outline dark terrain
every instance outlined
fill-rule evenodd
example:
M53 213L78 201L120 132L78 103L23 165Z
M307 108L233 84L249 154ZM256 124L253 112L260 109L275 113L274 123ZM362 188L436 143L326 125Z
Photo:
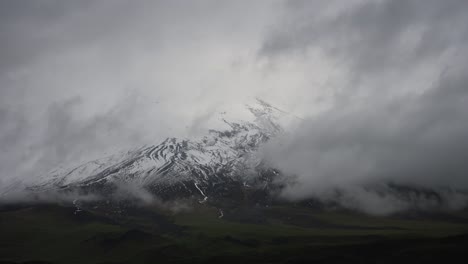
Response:
M149 206L128 208L124 213L111 209L84 209L78 213L73 205L27 205L1 206L0 217L0 263L398 263L466 263L466 251L468 247L468 212L430 214L416 212L384 217L365 215L340 209L324 210L297 204L231 208L219 219L220 213L216 208L194 204L190 210L176 214Z

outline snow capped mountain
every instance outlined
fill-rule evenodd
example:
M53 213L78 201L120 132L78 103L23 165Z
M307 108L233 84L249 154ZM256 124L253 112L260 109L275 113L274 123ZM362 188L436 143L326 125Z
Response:
M147 145L134 150L119 153L103 158L87 162L76 167L67 169L59 168L40 176L34 185L28 188L32 190L71 189L96 190L96 188L109 190L118 185L127 184L142 187L161 197L198 195L204 202L210 195L233 191L228 185L247 186L261 174L261 160L257 152L258 148L272 137L284 132L282 124L298 120L298 118L271 105L257 98L254 104L245 105L245 109L251 114L250 120L227 120L228 113L222 111L219 119L227 129L211 129L206 135L199 138L189 139L168 138L159 144L155 145Z
M232 117L228 110L215 110L216 120L203 120L205 126L207 123L216 129L207 130L205 135L188 139L171 137L155 145L149 144L70 167L63 166L41 175L32 183L25 184L19 181L5 188L0 196L5 199L13 197L25 189L29 198L34 201L52 199L71 202L78 209L88 207L119 212L134 205L134 201L170 203L188 199L190 203L198 203L217 208L220 217L231 208L242 205L269 206L278 201L282 203L281 198L286 186L293 182L295 178L281 173L263 162L259 148L273 137L286 134L300 119L261 100L242 106L245 115L239 120L239 111ZM353 209L359 208L354 202L366 210L366 204L360 205L358 200L363 194L385 202L390 199L396 201L401 208L445 208L454 201L455 207L465 203L467 195L466 191L438 189L429 189L418 186L399 185L389 182L376 183L357 188L334 188L320 196L313 195L301 202L319 208L342 206Z

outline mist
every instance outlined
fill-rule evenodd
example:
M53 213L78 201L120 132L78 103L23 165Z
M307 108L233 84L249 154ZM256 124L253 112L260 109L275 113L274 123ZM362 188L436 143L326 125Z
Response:
M468 187L466 160L468 153L468 80L466 76L468 50L462 43L468 36L467 22L462 10L467 10L467 5L460 1L448 1L443 3L436 1L363 1L344 9L336 8L322 16L314 5L306 2L292 4L286 16L288 22L279 27L264 44L261 55L273 60L287 56L321 52L340 63L341 67L348 68L346 75L349 82L336 93L334 105L322 113L309 117L295 130L268 143L263 150L266 159L274 166L295 178L282 195L289 199L296 200L315 197L327 201L334 201L349 208L357 208L367 212L382 214L414 208L431 208L442 200L440 208L463 208L468 202L466 191ZM439 196L428 201L424 194L416 193L414 197L402 197L387 184L410 186L439 192Z
M273 6L264 2L256 4L220 4L216 1L205 1L199 4L191 4L180 1L141 1L135 4L124 1L109 3L96 3L87 1L77 4L48 1L32 4L29 0L1 4L1 38L6 41L1 46L0 85L0 141L1 155L0 178L4 186L13 181L28 181L60 165L77 164L120 151L138 147L144 144L156 144L168 137L187 137L210 128L197 129L199 117L213 114L212 108L230 102L241 102L246 98L268 91L267 84L258 85L263 78L257 74L263 70L254 57L261 30L268 22Z
M468 188L464 158L468 155L468 80L467 75L468 5L462 0L354 1L204 1L196 3L181 1L129 1L64 3L57 1L0 3L0 36L3 41L0 51L0 185L25 184L59 166L72 166L121 151L158 143L167 137L192 138L202 135L211 128L207 121L215 115L220 106L243 103L250 98L258 97L303 119L298 127L285 128L286 134L272 140L260 150L266 162L294 179L281 195L294 201L316 196L325 201L337 201L345 206L383 214L411 207L431 207L433 202L424 197L402 198L392 194L391 184L438 190L444 199L444 207L460 208L467 204L463 190ZM142 193L141 200L152 200ZM233 116L244 114L233 110Z

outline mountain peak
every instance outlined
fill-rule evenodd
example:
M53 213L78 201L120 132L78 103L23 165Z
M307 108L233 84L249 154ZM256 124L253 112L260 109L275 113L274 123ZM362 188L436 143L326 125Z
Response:
M222 185L230 182L245 181L249 171L255 171L261 161L257 153L258 148L272 137L284 132L281 122L287 119L295 119L292 115L275 107L257 97L253 103L245 104L244 108L250 113L251 119L243 119L228 118L228 110L222 111L220 119L227 127L223 129L210 129L201 138L181 139L170 137L157 144L148 144L143 147L118 153L99 159L90 161L72 168L59 168L39 177L37 183L29 188L34 190L55 189L65 190L70 189L90 190L99 189L111 190L122 183L134 185L153 191L156 195L165 197L170 193L190 195L203 193L203 197L214 194L210 191L214 184Z

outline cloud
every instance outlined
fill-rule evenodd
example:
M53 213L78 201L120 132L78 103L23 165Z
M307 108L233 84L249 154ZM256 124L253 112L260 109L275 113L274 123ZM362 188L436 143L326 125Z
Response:
M288 134L269 145L265 152L275 160L275 164L285 164L288 170L296 171L300 174L316 175L317 186L329 182L344 183L348 181L369 180L370 175L376 180L387 179L416 180L422 184L429 183L448 184L454 186L468 186L465 175L466 171L463 160L468 151L467 125L468 92L465 88L467 79L463 76L443 76L439 87L435 87L419 95L398 98L382 103L382 101L368 102L364 105L353 105L334 109L305 121L294 134Z
M55 1L0 3L0 39L5 40L0 48L0 179L2 185L11 180L28 180L59 164L92 159L106 152L158 142L167 136L188 137L203 131L216 108L232 103L241 103L247 97L259 97L306 119L298 129L266 146L263 152L272 164L287 173L296 175L298 184L290 186L285 195L296 199L316 193L327 193L331 188L348 186L356 204L366 204L374 209L381 206L367 204L376 194L366 192L363 187L389 181L431 187L467 188L463 159L467 154L467 77L468 5L462 0L417 0L401 1L379 0L353 0L349 1L242 1L231 2L207 1L192 3L177 1L141 1L131 4L127 1L66 3ZM398 198L386 197L383 204L395 203L393 208L401 208Z
M38 175L60 164L78 164L92 158L102 157L107 152L116 151L123 147L132 148L140 146L151 139L151 134L147 134L148 130L143 127L148 118L139 119L141 113L147 105L140 101L139 96L130 94L127 98L119 104L105 113L82 119L78 113L82 111L84 106L81 97L76 97L63 101L54 103L49 106L44 119L37 123L29 119L24 113L12 112L8 110L2 110L0 120L1 127L0 148L2 152L1 169L4 180L10 180L14 178L22 179L24 177L31 180L30 174ZM152 121L158 121L157 116Z
M266 2L254 4L205 1L196 4L179 1L141 1L131 4L127 1L65 3L53 0L34 3L27 1L4 2L0 4L0 37L3 41L0 50L0 176L3 183L13 179L29 180L60 164L90 160L106 152L160 142L167 136L184 137L203 129L196 121L209 114L214 107L258 94L260 88L253 87L257 80L245 66L252 63L249 53L254 53L259 33L266 23L271 5Z
M351 81L335 91L336 101L327 111L308 118L296 131L272 142L264 149L266 158L284 172L296 176L296 183L285 190L284 196L293 199L317 197L328 199L326 194L340 188L347 198L337 200L348 207L359 207L366 211L392 212L409 206L409 201L390 195L384 197L368 191L367 187L394 183L433 189L468 189L466 175L468 171L464 160L468 153L468 79L465 74L468 70L468 50L464 44L468 34L468 19L465 15L468 5L463 1L360 1L346 6L330 4L327 8L317 9L313 2L302 2L301 6L291 5L286 13L287 23L278 26L266 39L259 55L273 61L300 52L307 58L310 53L318 50L323 52L343 69L343 78Z
M419 0L401 1L382 0L384 1L350 1L346 4L341 1L327 1L327 4L307 1L294 1L286 6L285 17L285 23L278 24L275 29L266 39L260 52L261 56L275 56L296 51L304 51L316 47L322 49L331 56L340 58L340 62L348 63L353 71L371 74L377 71L398 67L409 67L423 63L434 57L440 56L444 52L451 49L462 48L468 36L468 28L465 14L468 9L466 2L461 0L451 0L442 2L434 0L424 1Z

